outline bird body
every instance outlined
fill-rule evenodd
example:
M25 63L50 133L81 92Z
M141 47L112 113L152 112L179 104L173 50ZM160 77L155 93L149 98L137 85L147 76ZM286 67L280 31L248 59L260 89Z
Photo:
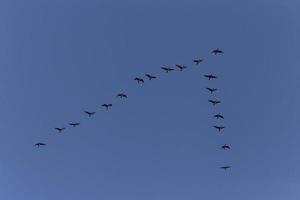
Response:
M60 133L66 129L64 128L55 128L55 130L56 130Z
M193 62L197 65L201 63L202 61L203 63L203 59L194 59Z
M213 92L217 91L217 88L211 88L207 87L206 89L212 94Z
M123 98L127 98L127 95L123 93L119 93L118 95L117 93L117 97Z
M230 146L225 144L225 146L224 144L221 148L225 150L227 149L230 150L231 149Z
M214 75L210 74L206 75L203 76L209 79L209 80L218 78Z
M156 79L157 77L153 75L147 74L145 74L146 78L147 76L149 80Z
M224 119L224 116L219 113L219 114L214 115L215 118L218 119Z
M218 100L213 100L209 99L208 101L214 105L214 107L217 103L218 104L222 102Z
M104 108L108 109L113 106L111 105L113 104L102 104L102 107L106 107Z
M176 67L179 68L180 71L182 71L188 67L183 65L178 65L177 63Z
M225 53L224 52L218 48L216 50L215 48L212 52L214 55L221 54Z
M92 117L92 115L96 114L94 113L96 112L83 111L90 117Z
M218 129L219 132L225 128L225 126L212 126L217 129Z
M41 146L45 146L47 144L43 143L39 142L40 143L36 143L35 146L40 147Z
M223 166L219 168L226 170L231 168L231 166Z
M136 77L133 79L137 81L137 83L144 83L144 80L142 78Z
M162 69L167 73L174 70L173 68L167 67L161 67L161 69Z
M77 122L78 123L69 123L69 125L75 127L81 124Z

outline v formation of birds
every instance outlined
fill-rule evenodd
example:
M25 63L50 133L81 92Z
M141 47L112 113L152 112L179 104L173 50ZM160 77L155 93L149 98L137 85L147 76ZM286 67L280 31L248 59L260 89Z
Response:
M176 67L179 71L182 71L189 67L188 66L176 64L175 67L161 67L161 69L167 73L174 71ZM213 128L214 128L220 133L225 130L225 126L218 125L214 125ZM214 106L221 103L221 101L217 99L211 99L211 98L207 100ZM209 80L211 80L218 79L216 78L218 77L213 74L206 74L203 76ZM225 117L220 113L218 113L213 115L214 118L218 120L224 120ZM137 82L138 84L142 84L146 81L141 77L135 77L133 80ZM224 54L224 52L218 48L211 51L212 54L216 55L220 54ZM152 74L145 74L145 77L147 77L149 81L153 80L157 78L157 76ZM105 103L101 105L102 107L108 110L109 109L113 107L112 103ZM218 91L218 88L215 88L207 87L208 92L212 95L217 91ZM118 97L122 99L124 98L127 99L127 94L121 92L117 94L117 98ZM96 114L96 112L88 111L84 111L84 112L87 116L88 117L94 117L92 116ZM58 127L54 128L58 133L62 133L67 128L63 127ZM197 65L198 65L204 61L203 59L194 59L193 62ZM73 123L68 123L69 126L76 127L80 125L80 123L78 122L71 122ZM230 145L224 144L224 145L220 147L224 150L229 150L231 149ZM37 147L46 146L46 143L39 142L34 145ZM226 170L231 168L231 166L229 165L225 165L220 167L222 169Z

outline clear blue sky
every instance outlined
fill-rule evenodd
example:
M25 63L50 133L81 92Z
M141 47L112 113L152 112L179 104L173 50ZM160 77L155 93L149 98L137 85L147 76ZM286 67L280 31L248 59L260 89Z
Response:
M61 200L104 200L167 200L202 200L228 199L233 200L296 200L300 198L299 118L300 84L299 36L300 2L296 0L257 0L249 1L227 0L192 0L188 1L168 0L139 1L135 0L104 1L98 0L1 0L0 5L0 97L1 106L0 119L0 199L11 200ZM160 69L161 65L184 64L190 66L185 72L163 73ZM214 108L206 100L212 96L204 88L208 86L219 87L216 97L224 102ZM133 78L148 72L158 75L158 79L140 86L134 82ZM76 129L68 127L64 134L58 135L53 128L67 125L70 121L79 121L83 124ZM221 136L211 126L220 123L227 127ZM202 77L206 73L214 73L220 78L211 82ZM217 57L210 54L211 50L218 47L224 50L225 54ZM211 116L219 111L224 114L225 120L219 123ZM124 102L114 96L122 90L130 97ZM89 119L83 114L84 110L97 111L95 118ZM114 107L109 111L102 109L100 104L112 101ZM191 61L196 57L204 58L204 63L196 67ZM39 149L32 147L35 142L46 142L47 146ZM219 148L226 143L232 146L232 151L224 152ZM225 164L233 165L232 170L226 172L218 168Z

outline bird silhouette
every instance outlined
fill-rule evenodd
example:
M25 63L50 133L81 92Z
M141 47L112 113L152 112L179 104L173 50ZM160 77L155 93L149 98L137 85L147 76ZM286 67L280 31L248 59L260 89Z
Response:
M66 129L64 128L55 128L55 130L56 130L60 133Z
M69 125L75 127L81 124L77 122L75 123L69 123Z
M45 146L47 144L43 143L39 142L40 143L36 143L34 146L40 147L41 146Z
M230 150L231 149L230 146L225 144L225 146L224 144L221 148L225 150L227 149Z
M83 111L89 116L87 117L93 117L91 116L95 114L95 112Z
M212 52L214 55L221 54L225 53L224 52L218 48L216 50L215 48Z
M104 108L108 109L113 106L111 105L113 104L102 104L102 107L106 107Z
M217 125L213 126L214 128L218 129L219 132L225 128L225 126L215 126Z
M142 78L136 77L133 79L137 81L137 83L144 83L144 80Z
M117 97L123 98L127 98L127 95L123 93L119 93L118 92Z
M161 67L161 69L162 69L167 73L174 70L173 68L167 67Z
M157 77L153 75L147 74L145 74L146 78L147 76L149 80L156 79Z
M178 65L177 63L176 67L179 68L180 71L182 71L188 67L183 65Z
M231 166L223 166L219 168L226 170L231 168Z
M218 104L222 102L218 100L213 100L209 99L208 101L214 105L214 107L217 103Z
M207 87L206 89L212 94L213 92L217 91L217 88L211 88Z
M209 80L218 78L214 75L210 74L206 75L203 76L209 79Z
M194 59L193 62L197 65L201 63L202 61L203 63L203 59Z
M219 113L213 116L217 119L224 119L224 116Z

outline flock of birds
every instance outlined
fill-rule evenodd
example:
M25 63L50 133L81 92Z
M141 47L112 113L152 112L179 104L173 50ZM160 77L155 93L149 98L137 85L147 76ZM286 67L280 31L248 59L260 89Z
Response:
M174 71L175 71L175 67L164 67L166 66L160 68L167 73ZM214 106L221 103L221 101L217 99L209 99L208 101ZM135 77L134 80L138 84L142 84L146 81L141 77ZM218 48L211 51L212 54L216 55L220 54L224 54L224 52ZM181 65L178 64L174 66L180 71L186 70L185 69L189 66ZM149 81L153 80L157 78L158 77L152 74L145 74L145 77L147 77ZM209 79L207 80L212 80L217 78L215 75L211 74L206 74L203 76ZM107 103L100 105L103 107L108 110L109 109L113 107L112 103ZM212 116L218 120L223 120L224 116L220 113L219 113ZM96 112L87 111L83 111L89 118L96 114ZM226 127L224 126L216 125L212 126L215 128L220 132ZM58 127L54 128L58 133L61 133L67 128L63 127ZM212 94L218 90L219 89L215 88L207 87L206 89ZM129 97L124 93L118 93L117 96L118 97L122 99ZM194 59L193 62L197 65L198 65L203 62L203 59ZM73 122L68 124L69 126L76 127L80 125L80 123L78 122ZM46 144L41 142L39 142L33 145L37 147L46 146ZM230 150L231 148L229 145L225 144L221 147L224 150ZM227 165L223 166L219 168L226 170L231 168L231 166Z

